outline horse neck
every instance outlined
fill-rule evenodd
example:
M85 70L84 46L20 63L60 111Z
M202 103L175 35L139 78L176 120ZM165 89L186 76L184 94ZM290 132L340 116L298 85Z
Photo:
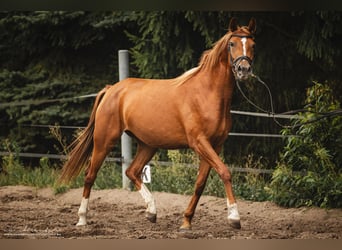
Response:
M208 91L216 93L217 96L220 96L220 98L227 99L231 100L235 83L235 79L232 71L229 64L227 65L223 63L219 63L217 66L211 69L205 69L205 68L200 72L199 77L201 77L201 82L203 87Z

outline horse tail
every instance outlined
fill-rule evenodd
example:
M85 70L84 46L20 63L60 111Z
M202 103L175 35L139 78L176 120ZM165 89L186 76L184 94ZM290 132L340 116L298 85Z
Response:
M86 164L89 165L89 159L91 155L93 148L93 136L95 124L95 118L97 109L103 97L110 86L108 85L98 93L96 97L90 117L89 121L87 126L70 145L69 147L71 150L68 158L66 162L64 163L61 174L59 178L59 183L65 183L69 182L73 179L78 176Z

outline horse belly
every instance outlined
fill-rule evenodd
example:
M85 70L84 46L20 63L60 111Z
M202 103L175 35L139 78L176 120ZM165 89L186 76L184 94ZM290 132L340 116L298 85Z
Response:
M131 120L128 130L136 137L141 141L150 146L160 148L174 148L185 147L187 144L187 140L184 132L183 131L182 127L171 119L167 119L162 116L155 116L151 115L145 115L143 119L141 119L137 116Z
M188 146L186 139L183 135L173 135L162 133L164 134L159 134L158 132L152 131L151 133L147 133L144 131L141 131L133 133L139 140L152 147L157 148L170 149L183 148Z
M141 141L153 147L164 148L172 148L185 147L187 144L187 139L182 125L179 118L179 113L175 99L170 96L170 93L165 93L161 92L158 96L150 92L145 95L140 94L139 96L131 99L126 95L126 104L124 109L124 113L126 126L125 130L129 131L131 133Z

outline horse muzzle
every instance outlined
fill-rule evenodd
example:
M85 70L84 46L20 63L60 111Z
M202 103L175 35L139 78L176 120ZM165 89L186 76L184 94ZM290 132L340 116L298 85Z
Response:
M252 60L248 57L243 56L238 58L233 62L232 72L233 70L234 75L236 80L243 81L247 80L252 74L252 68L251 63L252 65Z

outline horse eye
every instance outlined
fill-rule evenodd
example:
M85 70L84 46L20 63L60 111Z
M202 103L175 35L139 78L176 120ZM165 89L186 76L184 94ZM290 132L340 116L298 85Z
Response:
M234 47L235 44L233 42L229 42L229 45L230 47Z

